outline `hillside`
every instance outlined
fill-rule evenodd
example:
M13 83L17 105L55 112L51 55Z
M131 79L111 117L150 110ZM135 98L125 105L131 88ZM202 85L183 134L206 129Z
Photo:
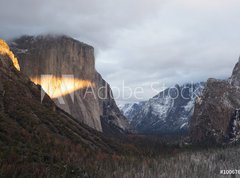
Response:
M36 174L41 177L54 176L65 174L71 174L71 170L81 171L77 174L81 175L82 167L82 162L94 154L103 153L111 153L115 152L118 146L115 145L110 141L106 139L99 133L75 119L55 105L53 101L46 95L41 103L41 92L40 87L31 82L29 78L15 68L11 60L7 54L1 54L0 57L0 154L1 165L0 169L1 177L10 177L13 175L29 176L28 175L34 176ZM51 170L49 174L48 170Z

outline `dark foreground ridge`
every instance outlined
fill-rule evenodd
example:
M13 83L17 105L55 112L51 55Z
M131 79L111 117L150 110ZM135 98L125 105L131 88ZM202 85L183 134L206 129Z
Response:
M74 118L56 106L52 100L46 94L42 104L39 99L41 94L40 86L34 84L25 76L20 72L16 70L11 61L7 56L0 56L0 154L1 165L0 174L1 177L22 176L35 175L44 177L52 175L57 177L57 175L67 174L68 169L76 169L81 172L81 167L85 158L90 157L90 155L99 153L114 153L119 146L114 146L114 144L97 132ZM77 162L80 167L70 167ZM51 173L46 173L49 168Z

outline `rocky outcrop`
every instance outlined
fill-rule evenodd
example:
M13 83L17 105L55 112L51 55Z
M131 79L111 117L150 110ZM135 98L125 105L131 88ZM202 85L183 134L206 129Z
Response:
M123 113L129 120L131 127L137 131L141 133L162 134L173 134L186 133L189 129L189 125L188 123L193 113L195 100L201 94L204 87L204 82L200 83L196 83L183 85L181 86L177 85L173 87L167 89L161 92L157 95L149 100L138 103L131 104L127 104L121 108Z
M1 177L13 177L17 175L23 177L86 177L93 171L86 171L86 165L92 164L92 160L96 160L99 156L97 155L119 153L125 149L119 144L108 139L101 133L80 122L56 106L49 96L45 95L41 103L41 87L36 85L25 75L14 66L7 52L2 55L0 54L0 142L1 164ZM2 49L0 43L0 53Z
M217 143L221 144L226 142L230 142L239 137L238 132L239 127L237 127L239 120L238 112L240 107L240 90L239 86L240 82L240 63L238 62L235 67L233 71L232 75L229 80L223 80L209 79L206 84L202 97L198 101L195 106L194 114L191 123L191 137L193 142L198 143L213 144Z
M236 64L233 70L232 75L229 80L230 84L234 86L239 87L240 85L240 56L237 64Z
M43 85L41 78L46 75L50 75L54 78L60 78L60 82L64 76L74 78L73 83L66 83L65 86L70 87L70 86L74 87L73 90L69 90L57 97L53 98L56 104L65 111L80 121L99 131L103 131L101 120L102 118L106 122L114 125L121 130L125 130L129 127L127 121L125 118L120 112L112 96L110 86L102 79L101 75L96 72L95 68L94 49L90 46L68 37L64 36L52 36L39 36L35 37L29 36L24 36L11 42L11 47L18 58L21 69L25 74L34 80L41 81L37 83ZM78 87L76 87L76 83L78 83Z
M38 99L41 95L41 91L40 87L31 82L29 78L15 68L10 58L7 56L0 55L0 124L1 152L6 149L8 150L12 148L23 151L14 154L22 153L23 154L29 155L32 150L36 150L42 147L48 141L53 144L53 140L58 140L60 145L63 145L68 142L70 144L80 143L81 146L95 150L99 149L106 150L111 150L107 144L103 141L103 137L94 130L78 121L62 110L55 105L48 95L45 95L42 102ZM30 148L27 153L27 148Z

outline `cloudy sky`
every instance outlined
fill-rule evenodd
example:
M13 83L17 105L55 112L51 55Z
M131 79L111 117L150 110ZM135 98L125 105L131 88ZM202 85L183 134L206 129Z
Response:
M111 85L116 96L122 96L117 101L122 102L122 100L135 101L133 97L129 99L128 95L130 91L123 90L123 82L125 87L131 87L133 90L139 87L143 87L145 93L138 95L139 100L146 99L156 94L157 90L161 90L163 86L170 86L176 83L182 84L188 82L205 81L208 77L221 78L227 78L231 73L233 66L237 61L240 54L240 0L140 0L40 0L0 0L1 4L0 9L0 38L8 39L25 34L32 35L44 33L62 33L73 37L95 47L96 64L96 68ZM120 95L116 88L120 88L121 93ZM150 88L154 86L155 91Z

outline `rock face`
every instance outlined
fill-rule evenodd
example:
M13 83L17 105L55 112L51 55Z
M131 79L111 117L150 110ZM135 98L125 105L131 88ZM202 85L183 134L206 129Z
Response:
M225 142L234 141L238 140L239 134L239 119L240 97L240 63L238 62L235 67L233 71L232 75L229 80L223 80L209 79L206 84L203 94L201 98L196 104L193 117L190 124L191 132L191 137L193 142L210 144L217 143L221 144Z
M68 88L67 92L62 92L61 96L53 98L56 104L65 111L80 121L99 131L104 131L102 127L102 122L114 125L121 130L125 130L129 127L126 119L119 110L112 96L110 87L102 78L100 74L96 72L95 68L94 49L90 46L65 36L52 36L39 36L35 37L29 36L24 36L11 42L11 47L15 54L19 59L19 63L22 71L36 83L43 85L43 79L46 75L63 80L64 76L66 78L70 77L72 82L68 82L68 78L64 86ZM57 84L54 88L60 88ZM72 85L73 90L70 89Z
M193 84L188 84L181 86L177 85L174 87L169 88L147 101L131 104L127 104L121 108L123 113L129 120L131 126L136 130L141 133L162 134L171 134L182 133L188 131L188 122L193 113L194 105L196 99L201 93L204 87L204 83L197 83Z
M239 87L240 85L240 56L237 64L236 64L233 70L232 75L229 80L230 84L234 86Z
M42 102L38 99L41 95L41 91L40 87L31 82L29 78L15 68L10 58L9 57L0 55L0 118L1 120L0 125L1 135L0 133L1 143L1 152L9 146L17 147L24 152L24 154L30 144L30 150L37 149L36 145L44 144L50 138L59 139L63 142L68 140L70 145L70 143L81 143L81 145L94 150L96 149L111 150L102 139L103 137L94 130L78 121L57 107L53 101L46 94ZM30 151L25 154L30 154Z
M36 85L24 74L16 69L8 55L0 55L0 142L1 164L1 177L14 177L16 174L23 177L50 177L60 177L63 175L67 177L86 177L87 174L84 170L87 157L92 161L98 153L112 153L122 151L120 144L114 143L106 138L100 133L77 120L56 106L49 96L45 95L41 103L41 87ZM70 170L75 173L63 173L62 170L69 169L66 167L71 167ZM53 164L58 166L52 166ZM33 167L29 165L34 165ZM0 50L1 52L1 43Z

